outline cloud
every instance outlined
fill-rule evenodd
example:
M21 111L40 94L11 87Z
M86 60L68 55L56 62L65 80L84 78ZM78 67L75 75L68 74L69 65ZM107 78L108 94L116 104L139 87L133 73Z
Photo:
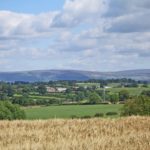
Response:
M13 38L20 37L18 38L24 37L22 38L29 37L27 38L32 37L41 36L44 34L48 34L51 30L50 31L50 26L54 16L58 13L56 12L44 13L38 14L40 15L24 14L7 11L0 11L0 23L1 21L0 28L0 37L1 39L6 38Z
M107 12L106 12L104 16L107 17L116 17L125 15L129 14L133 14L145 11L148 11L150 7L150 1L148 0L136 1L138 0L124 0L126 1L118 0L108 0L109 2L109 8Z
M45 12L41 12L40 14L27 14L8 11L0 11L0 57L3 62L7 62L7 66L2 66L2 62L0 63L0 67L7 70L14 67L14 68L18 69L22 68L26 70L33 69L40 69L37 67L46 68L67 68L90 70L116 70L129 69L141 67L149 67L150 51L150 23L149 19L150 13L150 4L149 0L144 0L140 1L134 0L72 0L66 0L62 10Z
M52 26L55 27L73 27L85 22L90 22L101 16L106 11L107 7L107 1L105 0L71 0L66 0L66 1L64 5L63 9L59 14L55 16Z
M108 19L110 19L110 25L108 29L106 29L106 31L111 32L125 33L136 32L149 32L150 30L150 23L149 19L150 13L150 1L148 0L139 1L135 0L128 0L124 1L120 0L110 0L109 4L109 8L107 12L103 15Z
M149 32L150 30L150 19L149 21L150 12L146 12L148 13L143 13L135 14L124 16L118 18L113 22L111 26L108 30L110 32L120 32L124 33L135 32ZM146 22L144 21L147 20Z

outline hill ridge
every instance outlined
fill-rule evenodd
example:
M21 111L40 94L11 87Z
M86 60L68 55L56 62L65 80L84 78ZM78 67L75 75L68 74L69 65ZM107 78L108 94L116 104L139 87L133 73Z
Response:
M62 70L53 69L49 70L39 70L23 71L5 72L0 72L0 81L6 81L10 82L19 81L24 81L31 82L40 81L59 80L79 80L98 79L104 79L121 78L130 78L136 80L143 80L150 81L150 69L142 69L132 70L128 70L109 72L90 71L78 70L72 70L66 69L68 70Z

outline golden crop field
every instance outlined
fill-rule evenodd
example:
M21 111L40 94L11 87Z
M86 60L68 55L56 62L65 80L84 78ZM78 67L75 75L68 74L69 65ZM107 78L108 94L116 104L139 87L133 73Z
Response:
M115 120L109 119L105 119L71 120L54 120L56 119L51 120L27 121L0 121L0 149L3 150L150 150L150 117L127 117L129 118L113 119Z

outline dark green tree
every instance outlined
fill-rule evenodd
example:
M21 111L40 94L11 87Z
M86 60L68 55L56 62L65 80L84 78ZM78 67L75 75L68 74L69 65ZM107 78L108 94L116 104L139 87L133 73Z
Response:
M8 97L6 93L2 93L1 91L0 96L0 100L5 101L3 100L8 100Z
M26 115L25 117L25 112L18 107L20 106L14 105L11 103L7 101L1 101L0 104L0 120L6 120L4 119L8 120L23 119L25 119Z
M45 85L42 84L38 86L38 91L40 95L45 95L47 91Z
M119 93L119 99L120 101L124 101L129 99L129 91L125 90L121 90Z
M142 116L146 115L150 115L150 99L149 97L141 96L136 98L135 98L127 101L124 106L122 110L122 115L125 116L138 115L142 115Z
M143 91L142 91L141 95L150 97L150 90L145 90Z
M100 103L102 100L100 96L95 92L94 92L90 94L89 99L89 103L93 104Z
M119 101L119 95L116 93L109 93L109 98L110 102L115 104L116 103Z
M12 96L16 93L15 92L12 86L10 84L7 89L7 96L10 97L14 97Z

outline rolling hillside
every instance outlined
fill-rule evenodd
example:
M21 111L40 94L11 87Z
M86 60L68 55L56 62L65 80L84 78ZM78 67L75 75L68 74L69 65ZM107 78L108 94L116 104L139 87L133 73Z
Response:
M102 79L121 78L129 78L137 80L143 80L150 81L150 69L145 69L143 70L130 70L126 71L110 72L98 72L88 71L70 70L45 70L31 71L13 72L0 72L0 80L3 81L7 81L11 82L16 81L26 81L31 82L40 81L59 80L79 80L98 79Z

